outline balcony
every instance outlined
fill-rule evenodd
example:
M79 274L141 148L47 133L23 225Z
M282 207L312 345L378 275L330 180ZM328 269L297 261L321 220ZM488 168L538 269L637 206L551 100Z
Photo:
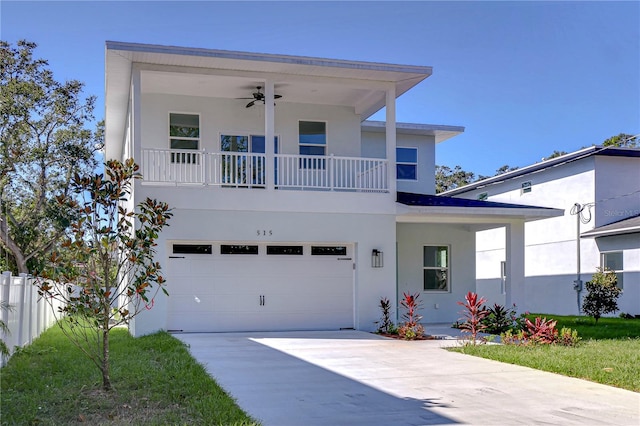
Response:
M269 164L266 154L260 153L234 152L214 152L187 150L153 149L142 149L141 170L144 184L163 185L196 185L232 188L249 188L264 189L268 187L267 173L273 173L274 188L280 190L309 190L332 191L373 192L388 193L388 161L384 159L347 157L273 154L273 164Z

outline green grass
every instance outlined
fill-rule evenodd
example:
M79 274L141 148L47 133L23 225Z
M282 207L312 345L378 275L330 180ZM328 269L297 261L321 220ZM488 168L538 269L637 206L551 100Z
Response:
M537 316L544 317L556 320L557 324L556 328L559 330L563 327L575 329L583 339L613 339L636 338L640 337L640 319L625 319L617 317L608 317L600 318L596 325L594 318L582 316L563 316L543 314L531 314L526 317L532 320Z
M183 343L164 332L135 339L124 329L116 329L111 332L111 378L113 391L103 392L100 372L62 333L58 327L52 327L26 348L15 354L1 371L0 397L1 424L25 424L54 425L74 423L120 425L164 425L168 424L241 425L258 424L235 404L234 400L228 396L190 355Z
M640 319L601 318L596 326L592 318L585 317L532 314L530 318L540 316L557 320L557 328L566 327L576 329L583 339L576 348L551 345L525 346L488 345L468 346L451 349L467 354L556 373L588 380L633 391L640 392Z

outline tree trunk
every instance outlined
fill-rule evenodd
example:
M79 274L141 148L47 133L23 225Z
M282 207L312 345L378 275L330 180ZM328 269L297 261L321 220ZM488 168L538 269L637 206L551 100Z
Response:
M111 390L109 356L109 319L108 315L107 315L103 325L102 335L103 341L103 353L102 368L103 388L106 392Z

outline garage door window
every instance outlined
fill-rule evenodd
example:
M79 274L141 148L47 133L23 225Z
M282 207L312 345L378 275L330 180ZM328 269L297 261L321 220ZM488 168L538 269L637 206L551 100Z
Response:
M258 255L258 245L221 245L221 254L241 254Z
M173 254L212 254L212 245L188 244L173 244Z
M312 255L317 255L338 256L346 256L346 246L312 246Z
M267 246L267 255L303 255L303 246Z

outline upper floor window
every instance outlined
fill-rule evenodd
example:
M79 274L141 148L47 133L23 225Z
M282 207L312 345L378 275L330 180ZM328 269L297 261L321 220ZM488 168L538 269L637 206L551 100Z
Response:
M426 291L449 291L449 246L423 246L423 289Z
M396 147L396 167L397 171L396 176L398 180L417 180L417 148Z
M169 130L170 148L176 150L198 150L200 138L199 125L199 115L195 114L169 113ZM177 163L196 163L197 159L196 154L186 153L172 153L171 157L171 161Z
M299 121L299 155L326 156L326 122L306 121ZM300 166L301 168L325 169L325 163L324 159L315 160L307 159L302 159Z
M530 193L532 190L532 185L531 181L526 181L528 182L523 182L521 186L521 194Z
M623 251L618 251L616 252L607 252L601 253L601 267L606 268L616 273L617 281L617 287L623 289Z
M484 201L486 201L488 198L488 194L487 192L483 192L477 195L477 200Z

